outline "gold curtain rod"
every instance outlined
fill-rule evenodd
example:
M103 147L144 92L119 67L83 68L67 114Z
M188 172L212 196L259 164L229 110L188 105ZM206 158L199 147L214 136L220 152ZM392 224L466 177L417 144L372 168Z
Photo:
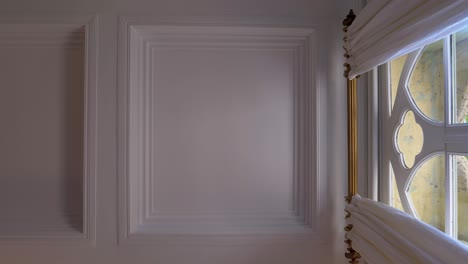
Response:
M349 63L344 63L345 68L344 75L347 80L347 117L348 139L348 194L345 199L348 204L350 203L352 198L357 192L357 175L358 157L357 134L358 133L357 126L357 79L355 78L351 80L348 78L349 72L351 69ZM345 238L345 242L347 245L347 251L345 256L351 264L358 264L361 257L359 253L352 248L352 240L347 237L348 232L352 230L353 226L349 223L344 230L346 231ZM343 30L346 34L348 28L352 23L356 16L351 9L343 22ZM344 56L349 59L348 49L347 51L345 47L345 52ZM347 212L346 218L350 218L350 213ZM346 41L346 36L343 40Z

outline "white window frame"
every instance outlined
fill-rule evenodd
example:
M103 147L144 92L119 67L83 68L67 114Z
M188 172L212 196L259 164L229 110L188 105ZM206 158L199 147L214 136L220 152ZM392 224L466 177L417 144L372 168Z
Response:
M457 194L456 190L457 186L456 172L453 172L453 155L468 155L468 124L450 124L452 119L452 84L455 77L452 71L450 48L452 44L450 37L444 38L444 59L445 77L445 100L444 104L445 122L440 124L440 131L423 127L425 142L432 142L430 138L440 138L440 141L418 156L412 169L408 169L409 175L405 186L407 186L418 166L424 163L430 156L441 152L445 154L445 162L446 174L451 176L446 178L446 220L445 225L447 234L456 238L457 234L457 219L456 210ZM390 158L392 146L384 146L383 138L391 133L393 138L395 124L392 124L392 131L387 133L389 127L385 122L389 121L384 115L390 115L390 106L391 102L389 80L389 64L385 64L368 74L369 93L368 97L369 105L369 128L372 134L368 136L369 155L368 159L370 171L368 181L374 183L369 185L368 193L376 193L378 188L378 200L389 205L392 192L392 181L388 165ZM408 55L407 62L413 60L413 66L417 61L422 48ZM403 204L407 212L417 216L410 204L405 204L402 199ZM409 109L417 115L421 116L419 108L414 105ZM400 189L400 196L406 195ZM377 161L374 156L380 157ZM406 75L410 76L411 70ZM379 183L377 188L375 182ZM377 118L374 116L378 112Z

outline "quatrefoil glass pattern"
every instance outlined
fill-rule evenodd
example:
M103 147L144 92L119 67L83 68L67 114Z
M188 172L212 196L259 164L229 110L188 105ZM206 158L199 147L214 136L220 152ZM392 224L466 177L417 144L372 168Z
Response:
M413 167L415 161L415 157L421 152L423 146L424 140L423 130L420 125L416 122L415 117L413 111L407 111L402 118L401 125L397 128L396 133L396 148L400 154L400 158L404 166L409 169Z

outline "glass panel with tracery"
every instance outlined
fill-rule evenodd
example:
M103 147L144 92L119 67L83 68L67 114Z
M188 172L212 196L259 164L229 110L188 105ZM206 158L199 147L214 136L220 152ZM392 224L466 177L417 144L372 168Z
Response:
M421 220L435 227L445 233L445 203L446 199L445 182L445 155L440 154L432 157L427 160L416 170L407 190L408 195L417 214Z
M454 114L454 123L468 123L468 28L456 33L453 37L455 44L453 48L456 51L452 53L455 57L453 59L455 62L454 73L456 77L455 79L454 100L455 109Z
M457 225L458 235L458 239L468 241L468 156L464 156L456 155L455 160L456 168L454 172L456 173L457 177L456 176L457 193L456 197L457 201L457 218L458 227Z
M402 211L404 211L403 206L401 200L401 198L396 181L395 175L392 167L389 163L391 182L391 201L390 203L393 207Z
M388 63L388 84L383 84L387 90L382 94L384 102L388 102L391 115L381 115L382 150L382 162L391 163L383 181L389 192L385 199L393 206L415 216L452 237L468 243L468 89L468 26L467 28L433 43L421 49L395 59Z
M407 58L409 56L406 54L404 55L399 57L393 60L389 63L390 69L390 86L391 84L390 90L391 106L390 113L393 108L395 101L396 96L398 89L399 84L401 75Z
M421 53L412 71L409 79L408 88L412 99L421 113L431 120L437 122L444 122L444 88L445 76L444 78L443 39L425 47Z

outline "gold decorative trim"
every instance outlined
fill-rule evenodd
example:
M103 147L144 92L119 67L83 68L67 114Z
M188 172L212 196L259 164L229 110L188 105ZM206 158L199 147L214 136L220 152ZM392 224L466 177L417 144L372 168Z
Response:
M357 78L350 80L348 78L351 67L348 63L344 63L345 68L344 75L347 79L347 112L348 144L348 194L345 198L347 203L349 204L352 198L357 192L357 168L358 164L357 157L358 154L357 141ZM346 232L344 241L347 246L347 251L345 256L351 264L358 264L361 257L359 253L352 248L352 240L348 238L348 232L352 230L353 226L349 223L344 229ZM343 31L347 32L348 27L352 24L356 16L351 9L349 13L343 21ZM347 58L352 57L344 46L345 54L343 55ZM347 211L346 219L350 217L350 213ZM346 36L343 41L347 41Z
M357 158L358 154L357 137L357 78L351 80L347 80L347 117L348 139L348 193L347 202L350 203L352 198L357 192L357 183L358 167L357 169L358 162Z

